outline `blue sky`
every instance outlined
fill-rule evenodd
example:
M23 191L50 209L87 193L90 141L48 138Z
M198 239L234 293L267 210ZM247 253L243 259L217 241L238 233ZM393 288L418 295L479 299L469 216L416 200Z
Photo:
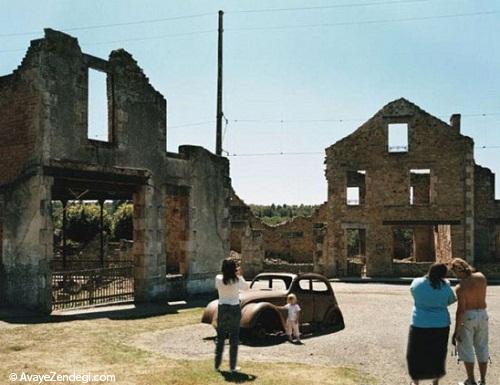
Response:
M500 174L500 6L500 2L492 0L427 0L418 1L350 0L159 1L90 0L84 1L50 0L39 2L22 0L12 1L2 0L0 18L0 74L7 74L18 66L31 39L41 37L44 26L64 30L70 28L169 18L188 15L209 14L204 16L150 23L68 31L78 38L85 52L106 58L112 49L123 48L131 52L153 84L168 100L168 151L176 151L180 144L198 144L213 150L215 145L217 10L225 10L224 59L224 111L228 121L223 147L230 153L240 155L231 157L231 175L235 189L245 201L253 203L320 203L326 199L326 182L324 176L324 148L350 133L391 100L404 97L447 122L451 113L462 113L462 132L474 138L476 145L476 161ZM327 6L337 7L275 12L241 12L245 10ZM301 153L295 155L243 156L247 154L277 153ZM477 15L424 19L422 18L473 13ZM29 35L4 36L20 32L35 32ZM500 184L497 180L497 197L500 197ZM490 11L499 13L483 15L477 14ZM400 19L421 19L392 22Z

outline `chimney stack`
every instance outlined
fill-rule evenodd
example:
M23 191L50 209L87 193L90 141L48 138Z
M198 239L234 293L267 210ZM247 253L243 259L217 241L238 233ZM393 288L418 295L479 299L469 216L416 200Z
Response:
M458 133L460 133L461 127L461 115L459 114L452 114L450 118L450 126L456 129Z

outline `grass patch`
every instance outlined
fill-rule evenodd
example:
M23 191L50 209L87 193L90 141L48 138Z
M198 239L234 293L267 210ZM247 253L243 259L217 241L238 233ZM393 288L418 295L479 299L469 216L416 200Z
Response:
M351 368L340 368L284 363L260 363L241 360L244 373L233 377L226 372L220 373L214 372L212 360L195 361L187 360L173 360L158 353L146 351L128 344L136 335L146 332L155 332L200 322L202 308L181 310L177 313L152 316L146 318L116 319L104 318L40 324L31 324L13 328L6 328L0 332L0 355L2 362L0 369L0 383L9 383L8 376L11 372L19 374L23 371L30 374L47 374L54 371L60 374L85 373L100 374L113 374L116 378L115 384L126 385L196 385L238 383L251 383L267 385L295 383L296 384L329 385L368 385L373 383L372 379Z

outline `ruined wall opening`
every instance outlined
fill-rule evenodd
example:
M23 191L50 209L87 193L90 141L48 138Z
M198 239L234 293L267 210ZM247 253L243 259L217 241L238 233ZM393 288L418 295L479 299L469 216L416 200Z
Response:
M414 232L413 228L409 227L394 227L393 230L393 259L397 261L414 261Z
M431 169L410 169L410 194L409 199L410 205L426 205L430 204L431 200Z
M53 177L51 193L52 226L55 232L51 244L53 255L51 263L52 279L52 310L63 309L129 301L134 300L145 261L145 215L143 186L148 178L145 172L137 170L113 169L114 173L106 172L99 173L87 170L83 167L72 169L53 166L45 171Z
M347 258L357 258L366 257L366 230L357 228L346 228L347 246Z
M408 152L409 148L408 129L408 124L404 123L393 123L388 125L388 152L393 153Z
M358 206L364 204L365 200L366 188L366 170L359 170L355 171L347 171L346 196L346 204L349 206Z
M361 276L365 273L366 259L366 229L360 228L346 228L345 231L347 262L347 276Z
M131 200L85 200L69 199L65 197L60 200L53 200L51 204L54 233L54 248L53 267L55 271L104 268L116 267L134 264L133 250L133 204Z
M188 274L187 257L187 251L189 236L189 188L182 186L167 186L167 193L165 199L166 233L165 238L166 248L166 266L167 274Z
M393 260L404 262L435 262L437 257L437 250L439 250L439 255L445 257L451 253L451 227L443 224L438 233L436 225L428 225L414 224L416 225L396 227L393 228Z
M88 67L87 119L87 139L105 142L112 142L110 118L111 96L111 81L107 73L93 68Z

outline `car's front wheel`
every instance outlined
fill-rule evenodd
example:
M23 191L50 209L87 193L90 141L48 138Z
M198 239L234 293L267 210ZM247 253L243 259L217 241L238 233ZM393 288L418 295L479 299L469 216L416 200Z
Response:
M270 309L266 309L256 316L257 318L252 329L251 330L251 334L253 338L261 340L265 338L268 334L277 332L283 330L283 329L279 315L274 311Z

